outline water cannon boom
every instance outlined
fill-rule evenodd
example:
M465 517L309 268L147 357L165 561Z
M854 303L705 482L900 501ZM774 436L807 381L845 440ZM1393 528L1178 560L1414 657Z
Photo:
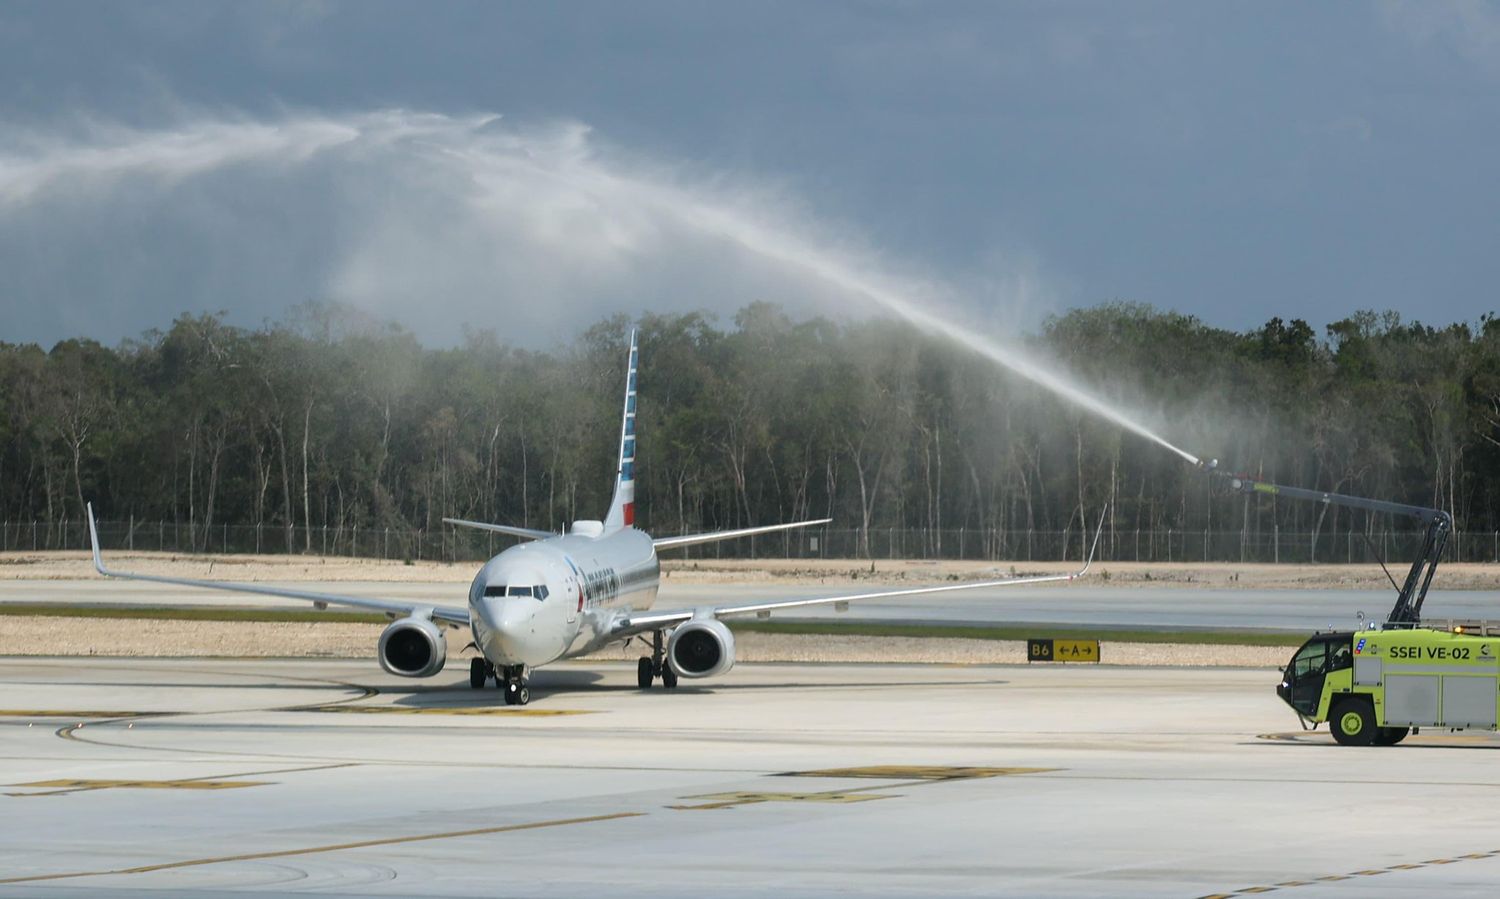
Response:
M1313 502L1411 518L1421 522L1426 529L1421 550L1412 564L1405 581L1398 589L1397 599L1385 623L1386 628L1409 628L1419 625L1421 608L1440 560L1447 538L1453 527L1452 515L1443 510L1374 499L1275 484L1247 475L1218 471L1216 459L1208 462L1199 461L1196 467L1221 480L1232 491L1248 495L1261 495Z

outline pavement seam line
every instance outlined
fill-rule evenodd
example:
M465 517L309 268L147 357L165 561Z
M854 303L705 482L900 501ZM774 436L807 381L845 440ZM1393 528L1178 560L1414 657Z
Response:
M1231 897L1256 894L1303 886L1316 885L1321 882L1327 882L1349 880L1361 876L1367 877L1413 870L1434 865L1446 865L1468 860L1488 858L1500 855L1500 849L1488 852L1472 853L1455 856L1450 858L1430 859L1422 862L1393 864L1382 868L1358 870L1345 874L1325 875L1305 881L1286 881L1270 886L1257 886L1241 888L1227 892L1209 894L1198 899L1231 899Z
M599 822L643 816L643 812L621 812L610 814L446 832L360 841L332 845L214 857L107 870L59 873L0 879L0 884L9 884L100 876L147 873L164 870L224 863L308 855L353 849L547 828L567 825Z

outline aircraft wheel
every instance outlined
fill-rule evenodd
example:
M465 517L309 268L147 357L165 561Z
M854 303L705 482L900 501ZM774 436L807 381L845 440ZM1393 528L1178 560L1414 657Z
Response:
M510 679L505 682L504 693L506 705L512 705L519 704L519 697L522 686L519 680Z
M487 668L485 660L481 658L471 659L469 678L470 686L474 689L481 689L485 684L487 673Z
M668 665L664 665L661 674L663 687L667 689L675 689L678 685L678 676L674 670Z
M650 689L653 680L652 663L650 657L640 657L638 664L638 687L643 690Z
M1358 700L1345 700L1334 707L1329 718L1330 729L1337 743L1347 746L1368 746L1374 744L1380 728L1376 725L1372 707L1368 701Z
M529 687L523 683L520 684L515 692L515 704L520 705L527 705L529 702Z
M1383 727L1379 730L1375 740L1376 745L1385 746L1393 746L1405 739L1412 730L1408 727Z

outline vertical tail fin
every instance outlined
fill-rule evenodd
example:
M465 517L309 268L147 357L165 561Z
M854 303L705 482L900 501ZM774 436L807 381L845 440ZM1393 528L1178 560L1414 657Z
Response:
M631 329L622 430L618 460L616 485L611 505L604 523L604 532L608 534L634 525L634 468L636 437L636 407L638 356L637 330Z

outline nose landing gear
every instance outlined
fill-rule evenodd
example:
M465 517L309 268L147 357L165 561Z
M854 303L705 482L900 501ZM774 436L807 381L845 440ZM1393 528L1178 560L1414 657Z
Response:
M503 690L506 705L525 705L529 703L529 689L526 682L524 665L504 666L497 671L494 665L484 658L473 658L470 665L470 687L476 689L482 688L488 679L493 678L497 687Z
M660 676L664 689L675 689L678 684L678 674L666 663L663 645L663 632L658 630L653 632L653 651L650 657L641 657L638 662L638 687L643 690L650 689L655 678Z
M524 674L524 666L517 665L504 667L496 679L497 685L504 690L505 701L507 705L525 705L529 703L529 689Z

